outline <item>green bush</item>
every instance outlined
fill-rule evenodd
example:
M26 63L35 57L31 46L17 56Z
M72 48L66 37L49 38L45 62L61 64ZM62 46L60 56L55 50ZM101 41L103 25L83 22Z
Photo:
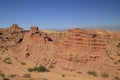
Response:
M102 74L101 72L101 77L105 78L109 77L109 74L105 72L103 72Z
M28 68L29 73L30 72L34 72L32 71L37 72L45 72L49 70L44 66L42 66L38 67Z
M96 77L97 75L98 74L94 71L88 71L87 73L91 75Z
M34 71L34 69L32 68L28 68L29 73L30 72Z
M12 78L16 77L16 74L12 74L10 75L8 76Z
M40 66L39 68L38 66L37 72L43 72L48 71L46 67L42 66Z
M38 67L33 67L33 71L37 71L38 69Z
M120 80L120 77L116 76L115 77L113 80Z
M29 74L24 74L23 77L27 78L31 78L31 75Z

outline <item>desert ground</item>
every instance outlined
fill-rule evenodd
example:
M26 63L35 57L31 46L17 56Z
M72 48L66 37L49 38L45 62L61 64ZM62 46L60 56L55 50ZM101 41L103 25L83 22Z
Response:
M63 31L57 31L43 30L37 29L39 28L35 26L31 26L29 30L25 30L17 25L18 24L13 24L13 25L7 28L0 28L0 80L120 80L120 31L95 30L88 30L77 28L70 29Z

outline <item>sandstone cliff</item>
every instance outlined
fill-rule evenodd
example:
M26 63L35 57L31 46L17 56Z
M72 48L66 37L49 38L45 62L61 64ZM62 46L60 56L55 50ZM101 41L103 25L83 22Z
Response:
M116 75L117 77L120 73L120 65L119 61L120 57L120 50L119 46L120 42L120 32L118 31L113 32L109 31L99 30L86 30L78 28L69 29L65 31L61 32L51 31L47 31L39 30L38 27L34 26L30 27L30 30L25 31L22 27L21 29L17 24L13 24L11 27L3 29L2 27L0 30L0 54L0 61L4 60L5 57L10 57L13 62L12 66L17 64L21 67L23 67L24 66L20 65L23 61L26 64L25 69L29 67L33 67L43 65L41 66L45 66L48 68L52 66L54 68L53 70L59 71L59 70L63 71L76 72L80 72L85 73L89 71L94 71L98 74L100 74L103 72L107 72L111 75L110 76L107 80L112 80ZM20 67L20 69L20 75L22 72ZM3 61L2 64L6 64Z
M57 34L58 36L63 35L67 35L63 37L65 38L53 39L51 38L56 35L54 35L51 37L47 36L50 35L39 30L38 27L32 26L30 29L30 31L26 33L20 47L18 48L21 49L22 47L22 51L18 50L20 51L20 58L21 58L29 62L33 63L33 66L38 66L43 65L48 67L52 65L54 67L66 70L75 71L82 71L82 70L86 71L90 69L94 69L98 70L102 65L104 70L104 66L103 64L109 63L109 66L111 66L111 60L108 55L108 52L106 48L105 42L103 41L103 37L99 34L95 33L85 30L77 28L67 30L65 33ZM108 67L111 69L114 67ZM93 65L90 65L91 64Z

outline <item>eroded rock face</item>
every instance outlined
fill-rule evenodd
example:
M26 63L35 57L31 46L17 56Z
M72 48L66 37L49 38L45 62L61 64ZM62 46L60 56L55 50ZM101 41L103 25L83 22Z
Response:
M77 28L71 30L67 30L67 36L65 40L64 38L63 45L72 46L76 46L82 49L94 50L95 48L95 50L99 49L99 50L103 49L104 50L105 49L105 45L100 35L93 33L92 33L88 31Z
M119 38L120 38L118 33L114 33L109 34L109 33L106 35L101 32L101 34L99 31L99 33L87 30L80 29L78 28L70 29L66 31L62 32L53 32L49 33L40 31L37 26L32 26L29 31L26 31L19 27L19 26L15 24L10 27L11 28L4 29L0 29L0 42L2 46L3 44L5 48L8 48L9 46L10 54L11 52L13 56L22 62L24 62L31 67L38 66L42 65L47 67L54 66L54 69L59 69L80 72L88 72L89 70L93 70L97 72L104 71L108 72L111 71L111 72L114 71L114 73L113 74L119 71L120 72L119 66L116 64L114 64L114 61L118 61L114 59L117 57L115 55L115 58L108 55L108 51L113 51L115 47L115 51L113 52L119 52L120 49L117 48L115 44L114 47L111 41L118 39L118 42L114 43L117 44L119 41L118 37ZM111 40L107 43L110 43L110 45L108 45L108 49L106 49L106 44L103 38L108 39L108 38ZM112 34L112 38L111 36Z
M34 26L31 26L30 31L29 30L30 34L35 34L39 33L38 27Z
M22 39L24 35L25 32L23 28L20 27L16 24L14 24L8 28L2 29L0 31L1 32L0 39L1 43L5 43L7 45L14 45L19 43L23 41L19 41L19 39Z
M62 65L61 67L66 68L64 69L71 70L79 69L81 68L77 67L79 63L80 66L82 64L80 63L87 64L90 62L98 62L107 63L105 62L110 60L109 59L107 55L107 51L105 45L105 44L100 35L90 32L86 30L78 29L80 28L74 28L76 29L67 30L66 34L66 38L62 40L57 44L59 45L55 44L57 46L58 46L56 55L54 56L56 56L58 60L59 66ZM65 62L65 66L64 64ZM75 67L76 65L76 69Z
M9 29L8 27L8 31L11 31L11 34L20 33L20 32L24 32L24 30L17 25L19 24L13 24Z
M24 42L30 43L28 42L35 44L33 43L45 44L50 41L50 38L47 36L48 35L39 31L38 27L34 26L31 27L29 32L25 34L24 38ZM51 40L52 42L52 39Z
M9 28L14 29L19 29L21 28L17 25L19 24L14 24Z
M46 33L39 31L38 27L32 26L29 32L25 34L23 41L22 49L23 47L23 49L21 53L23 53L22 56L23 54L25 59L26 58L32 61L35 65L40 66L38 65L43 65L48 66L53 65L59 68L61 68L69 70L80 70L83 68L81 67L77 67L82 64L87 64L82 67L84 67L89 64L92 63L94 63L103 62L99 64L106 63L106 61L110 61L109 60L106 53L107 53L106 49L105 44L100 35L95 33L89 32L89 31L77 28L69 30L68 30L64 33L63 34L67 35L63 38L53 39L46 34ZM28 52L29 54L29 56L25 57ZM62 34L62 33L61 32L60 37ZM53 41L56 40L58 41ZM52 34L54 34L53 32ZM52 37L54 37L53 35ZM94 66L93 64L92 66ZM52 40L49 40L50 39Z

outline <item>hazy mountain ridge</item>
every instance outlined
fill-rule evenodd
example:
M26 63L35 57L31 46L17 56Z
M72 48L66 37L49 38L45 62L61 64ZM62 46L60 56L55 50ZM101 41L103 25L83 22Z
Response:
M85 26L87 27L83 27L81 28L88 29L96 29L99 30L97 29L103 30L101 29L105 30L109 30L114 31L120 30L120 26Z

